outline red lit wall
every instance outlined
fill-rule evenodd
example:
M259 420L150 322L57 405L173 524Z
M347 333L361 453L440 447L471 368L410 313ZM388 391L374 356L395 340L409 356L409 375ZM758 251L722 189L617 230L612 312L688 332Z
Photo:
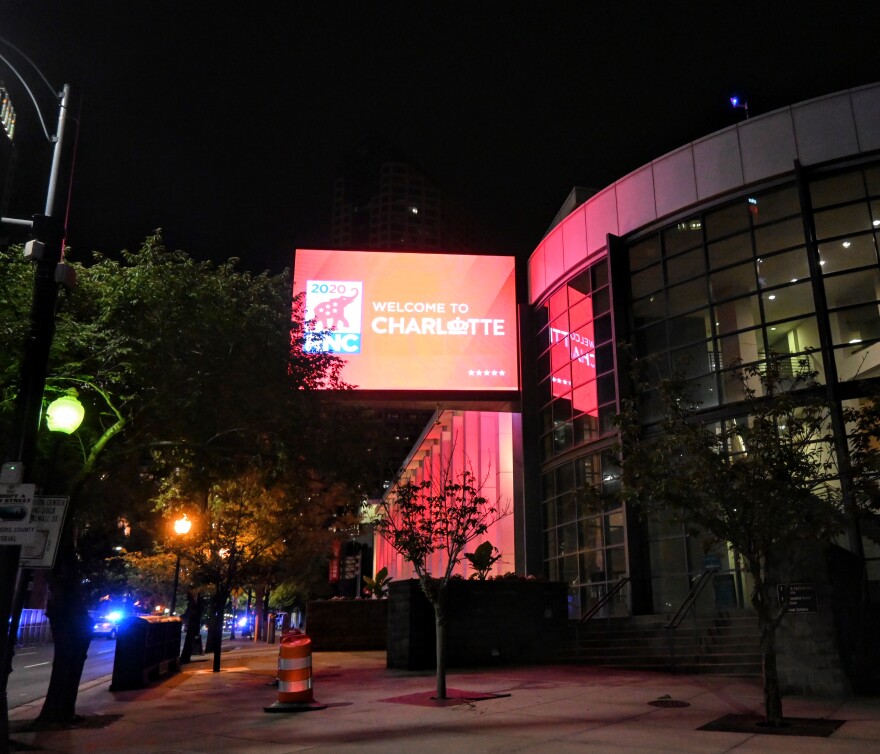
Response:
M495 523L483 537L473 542L465 551L472 552L484 541L489 541L500 550L501 558L493 567L492 576L515 571L514 534L514 459L513 414L498 412L460 411L444 411L431 422L429 430L420 445L414 448L407 462L404 480L416 484L424 480L440 478L441 468L452 459L452 476L457 479L463 470L470 470L483 484L480 494L491 501L499 500L511 513ZM414 578L414 570L382 537L375 536L374 573L383 566L388 567L390 575L396 580ZM446 564L441 554L435 554L429 562L429 571L434 574L442 574ZM455 572L467 579L472 572L465 558Z
M518 389L518 357L514 257L389 252L300 250L296 252L292 293L305 297L305 318L311 322L306 348L333 352L346 361L341 378L351 385L364 390L441 390L510 391Z

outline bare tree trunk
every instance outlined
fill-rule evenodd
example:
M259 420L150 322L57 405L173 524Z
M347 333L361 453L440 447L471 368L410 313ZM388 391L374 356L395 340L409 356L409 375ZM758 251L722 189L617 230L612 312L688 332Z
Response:
M447 657L446 650L447 646L446 635L446 579L434 579L429 576L421 576L420 583L422 590L434 608L435 617L436 657L436 698L442 700L447 699L446 675Z
M782 701L781 697L777 664L776 635L778 620L774 618L770 591L770 587L765 581L756 579L753 597L753 604L758 614L763 673L763 684L765 719L767 725L773 727L781 727L783 723Z
M92 632L92 623L81 595L79 572L72 544L68 542L59 554L57 566L52 575L47 611L54 639L54 661L46 698L37 720L41 723L67 724L76 718L75 709L79 686Z
M187 594L187 607L183 615L186 631L180 658L182 665L191 662L193 651L193 646L198 636L198 654L202 654L201 637L201 621L204 601L202 594L190 589Z
M434 603L436 635L436 698L442 700L447 699L446 674L446 619L445 608L440 601Z
M220 672L222 644L222 632L225 606L228 596L226 592L218 586L215 593L212 603L211 619L209 623L208 635L206 651L213 653L213 672Z

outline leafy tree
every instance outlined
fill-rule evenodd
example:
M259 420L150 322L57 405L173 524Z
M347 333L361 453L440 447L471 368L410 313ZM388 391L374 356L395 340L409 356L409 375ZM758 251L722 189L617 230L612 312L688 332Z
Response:
M708 538L708 543L729 544L742 558L753 582L750 598L759 620L763 664L765 717L769 725L781 726L783 718L777 664L777 631L788 607L776 597L776 588L821 547L832 542L849 520L840 490L828 402L805 358L790 377L784 374L779 359L772 358L762 367L742 367L738 373L745 398L741 417L718 423L705 423L681 383L674 379L661 383L663 424L646 437L636 401L626 401L617 421L620 432L620 485L615 493L644 514L672 516ZM877 454L864 439L869 435L876 438L879 425L864 414L861 461L876 468ZM864 483L871 486L867 475L861 475Z
M468 544L484 534L492 524L509 513L508 509L481 496L482 484L469 469L453 475L451 458L442 468L437 478L425 480L419 483L397 483L392 494L383 500L376 528L380 535L413 566L422 590L434 609L436 632L436 695L438 699L446 699L446 628L448 583ZM441 553L444 564L442 573L432 576L428 562L435 553Z
M76 694L91 635L87 594L83 588L83 569L104 561L86 546L89 532L104 530L109 537L122 519L150 523L149 504L164 474L177 462L191 478L202 477L201 490L230 489L230 481L247 463L284 457L290 467L328 469L337 464L354 472L357 464L341 464L335 448L349 439L332 422L333 410L317 397L321 387L345 387L339 379L340 362L330 354L309 353L300 348L301 308L292 316L289 276L254 275L236 270L236 259L222 264L195 261L182 252L167 251L158 232L134 252L124 251L118 261L97 254L90 265L76 265L79 283L75 291L64 297L51 354L47 391L77 388L88 413L77 435L64 439L60 454L71 500L55 568L50 576L49 615L55 638L55 663L40 721L47 723L65 722L74 717ZM23 337L20 301L28 301L28 269L15 248L0 257L0 346L11 346L0 370L0 422L6 427L16 388L18 338ZM114 502L103 490L128 488Z

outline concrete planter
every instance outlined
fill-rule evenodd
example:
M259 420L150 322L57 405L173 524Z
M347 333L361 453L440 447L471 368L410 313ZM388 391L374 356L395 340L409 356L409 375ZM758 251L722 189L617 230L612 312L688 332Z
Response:
M313 651L335 651L380 650L385 649L388 623L388 600L353 600L326 600L307 602L305 632L311 638Z
M449 582L448 602L447 658L450 667L474 666L492 664L520 664L546 661L557 648L567 626L566 586L560 582L545 582L510 579L476 581L456 580ZM408 669L427 669L436 666L434 610L421 590L417 580L391 581L389 595L387 662L389 668Z

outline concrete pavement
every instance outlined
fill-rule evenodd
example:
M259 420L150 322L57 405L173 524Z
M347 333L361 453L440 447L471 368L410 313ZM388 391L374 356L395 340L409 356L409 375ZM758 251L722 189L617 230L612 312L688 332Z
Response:
M854 754L880 751L880 698L785 698L786 717L827 718L846 721L829 737L783 736L746 731L718 732L698 729L726 714L745 714L761 710L762 698L759 682L715 676L686 676L563 665L450 670L447 680L452 694L497 696L441 706L430 699L434 686L434 673L386 670L384 652L325 652L313 654L314 697L325 710L269 714L263 710L277 700L276 673L279 645L226 642L221 673L212 673L210 657L190 664L180 673L143 690L109 692L110 676L82 686L76 711L85 719L79 728L48 731L29 731L27 722L36 719L41 701L15 708L9 716L17 751L118 754L291 754L295 752L402 752L424 754L495 752L575 752L737 754L776 752Z

